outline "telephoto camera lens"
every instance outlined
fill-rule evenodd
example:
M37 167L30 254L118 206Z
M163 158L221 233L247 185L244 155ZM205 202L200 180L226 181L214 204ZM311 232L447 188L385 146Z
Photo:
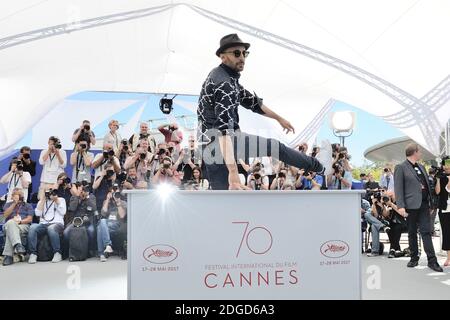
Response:
M71 183L71 179L68 177L67 177L62 181L66 184L70 184Z
M146 154L145 153L141 153L139 157L140 157L141 160L145 160L146 156Z
M129 147L127 145L123 145L122 150L124 151L128 151Z
M108 151L103 151L103 156L104 158L108 158L109 156Z
M108 152L109 156L114 156L114 150L109 150Z
M257 180L261 178L261 175L259 173L255 173L254 176L255 179Z
M46 199L50 199L50 191L45 191L45 197Z
M82 144L80 145L82 149L87 149L87 145L86 144Z
M57 149L61 149L62 147L61 143L59 142L61 141L57 141L56 143L55 141L55 148Z
M84 129L87 131L90 131L90 125L86 125L88 124L84 125Z

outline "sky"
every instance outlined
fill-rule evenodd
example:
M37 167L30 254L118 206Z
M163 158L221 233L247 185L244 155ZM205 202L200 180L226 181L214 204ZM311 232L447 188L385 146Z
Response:
M343 102L336 101L331 111L353 111L356 115L355 127L351 136L345 139L345 144L352 156L351 163L355 166L361 166L364 162L364 151L374 145L396 137L405 136L399 130L387 124L377 117ZM73 100L95 100L99 101L112 100L139 100L118 114L113 116L122 123L127 121L142 104L149 106L144 108L144 112L141 118L145 120L152 119L160 119L165 123L164 116L158 108L150 107L150 106L158 106L161 95L140 93L81 92L66 98ZM329 120L327 116L324 120L317 137L317 141L328 139L332 143L339 142L339 138L335 137L332 130L329 125ZM174 104L173 116L178 116L191 114L187 110ZM17 145L17 147L30 144L31 140L31 131ZM101 132L106 132L108 122L105 121L96 126L96 131ZM180 97L185 101L196 102L198 98L197 96L184 96ZM192 120L189 120L188 125L193 126ZM296 130L300 132L300 127Z

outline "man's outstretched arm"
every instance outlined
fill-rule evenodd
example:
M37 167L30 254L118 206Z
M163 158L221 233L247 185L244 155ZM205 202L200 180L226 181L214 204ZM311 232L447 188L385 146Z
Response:
M263 115L269 118L271 118L279 122L280 124L283 128L283 130L286 130L286 134L292 131L294 133L295 133L295 129L294 128L290 123L290 122L285 119L270 109L270 108L263 104L261 108L261 109L264 113Z

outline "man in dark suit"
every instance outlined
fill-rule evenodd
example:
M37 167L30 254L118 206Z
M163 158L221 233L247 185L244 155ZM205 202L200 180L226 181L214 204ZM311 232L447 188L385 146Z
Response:
M418 252L417 232L418 226L422 237L424 249L427 255L428 261L428 267L437 272L441 272L444 270L438 264L433 245L431 235L430 215L429 211L431 198L431 192L427 173L424 167L417 162L421 159L421 152L418 144L412 143L407 145L405 152L407 159L402 163L396 166L394 175L395 185L395 194L399 213L407 219L409 247L411 251L411 258L407 265L409 267L416 267L419 259Z

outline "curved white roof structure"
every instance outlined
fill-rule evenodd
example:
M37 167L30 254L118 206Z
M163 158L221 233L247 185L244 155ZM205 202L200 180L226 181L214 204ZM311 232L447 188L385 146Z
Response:
M450 116L450 44L447 39L450 28L450 2L446 0L421 1L409 0L367 2L354 0L336 1L327 0L309 1L278 0L250 1L162 1L140 0L131 1L111 0L92 1L84 0L23 0L0 2L0 103L2 114L0 121L0 155L8 151L33 125L67 95L86 90L198 94L206 74L220 62L214 54L222 35L237 32L243 40L251 43L250 54L240 83L264 98L266 104L291 121L299 132L297 137L289 136L287 142L313 139L321 120L334 101L339 100L368 111L390 123L435 154L439 153L439 133ZM242 110L242 126L245 131L273 130L264 135L281 136L281 130L276 124Z

